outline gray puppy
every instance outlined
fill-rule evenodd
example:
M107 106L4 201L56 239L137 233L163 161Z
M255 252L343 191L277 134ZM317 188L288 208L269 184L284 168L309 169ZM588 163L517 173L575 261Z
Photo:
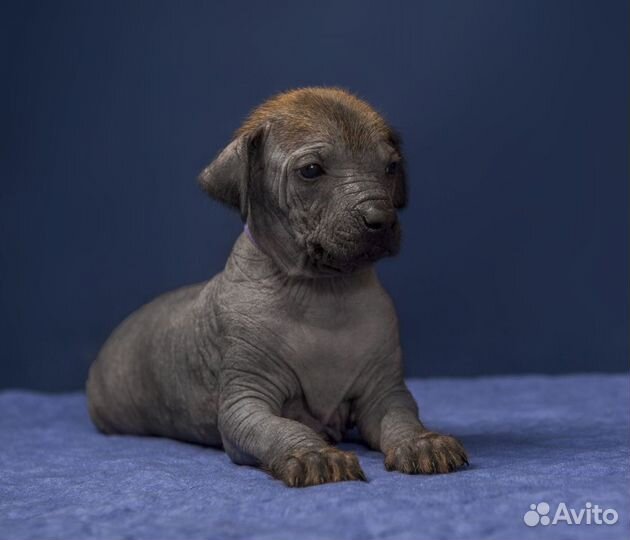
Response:
M167 293L133 313L114 331L91 367L87 387L90 416L103 433L158 435L223 448L235 463L261 466L291 487L338 481L366 479L355 455L332 447L354 425L370 447L384 452L386 469L410 473L448 473L467 463L466 452L456 438L428 431L418 419L417 405L404 384L397 317L391 299L378 280L372 264L380 258L397 253L401 234L396 211L406 203L404 168L398 136L369 105L343 90L327 88L305 88L278 95L255 110L236 134L234 139L200 175L199 182L210 196L239 210L246 224L222 272L208 282Z

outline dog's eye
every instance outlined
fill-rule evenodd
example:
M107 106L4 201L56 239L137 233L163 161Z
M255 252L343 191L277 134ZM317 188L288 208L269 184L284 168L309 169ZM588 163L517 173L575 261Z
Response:
M321 166L315 163L311 163L299 169L300 174L303 178L308 179L314 179L324 174L324 172Z
M385 170L386 174L392 176L394 175L398 172L399 168L399 162L397 161L391 161L387 166Z

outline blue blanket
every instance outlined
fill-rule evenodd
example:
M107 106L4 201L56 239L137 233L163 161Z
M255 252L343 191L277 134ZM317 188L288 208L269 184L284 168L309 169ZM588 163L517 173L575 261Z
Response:
M343 444L357 452L370 482L349 482L290 490L258 469L234 466L223 452L164 439L100 435L89 422L83 394L47 395L18 391L0 392L0 536L3 540L38 539L336 539L561 539L628 539L630 535L629 510L629 380L627 375L577 375L557 377L535 376L409 381L428 426L459 436L470 453L471 465L466 471L436 476L408 476L384 471L381 455L355 443ZM593 524L594 504L607 511L608 522L618 515L616 524ZM582 513L581 524L566 523L571 510ZM552 524L560 507L560 521Z

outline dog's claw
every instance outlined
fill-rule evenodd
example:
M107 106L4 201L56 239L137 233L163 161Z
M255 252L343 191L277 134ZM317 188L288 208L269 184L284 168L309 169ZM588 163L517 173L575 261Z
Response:
M289 487L303 487L332 482L349 481L367 481L364 473L355 454L351 452L345 452L333 447L325 447L318 450L310 450L295 452L288 457L273 464L270 470L272 475L281 480Z
M408 474L424 474L447 473L469 465L467 454L459 441L453 437L432 432L425 432L404 441L386 452L385 461L385 468L389 471L395 470Z

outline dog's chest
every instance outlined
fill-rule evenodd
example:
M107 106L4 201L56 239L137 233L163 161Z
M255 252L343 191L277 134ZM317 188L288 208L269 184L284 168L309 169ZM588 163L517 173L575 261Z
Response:
M305 414L309 414L322 425L331 427L335 432L349 422L349 402L353 393L360 392L358 383L367 365L384 357L398 339L396 320L388 298L378 295L372 298L359 297L317 306L315 310L289 322L287 337L290 353L287 359L299 380L301 393L293 407L299 409L302 405Z

